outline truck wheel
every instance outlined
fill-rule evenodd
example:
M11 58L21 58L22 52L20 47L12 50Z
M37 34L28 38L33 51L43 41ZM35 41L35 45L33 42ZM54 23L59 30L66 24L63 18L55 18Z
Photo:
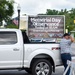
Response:
M51 75L52 73L52 67L49 61L45 59L39 59L35 61L32 66L32 71L33 75Z
M26 68L25 71L31 74L32 73L30 69L31 68Z

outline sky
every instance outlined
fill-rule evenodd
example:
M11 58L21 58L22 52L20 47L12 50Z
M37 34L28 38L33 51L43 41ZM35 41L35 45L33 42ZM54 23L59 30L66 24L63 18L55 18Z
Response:
M20 12L21 15L25 14L30 15L36 15L40 13L46 13L46 10L49 9L54 9L58 10L65 9L65 8L69 10L72 8L75 8L75 0L13 0L15 1L14 8L14 13L13 17L16 17L17 15L17 7L19 3L21 8L21 14Z

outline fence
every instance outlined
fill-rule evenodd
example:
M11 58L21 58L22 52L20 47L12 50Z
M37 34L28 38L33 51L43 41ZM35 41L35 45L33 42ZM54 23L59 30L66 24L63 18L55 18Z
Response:
M72 69L70 71L70 75L75 75L75 61L67 61L68 66L67 67L63 75L67 75L66 74L69 68Z

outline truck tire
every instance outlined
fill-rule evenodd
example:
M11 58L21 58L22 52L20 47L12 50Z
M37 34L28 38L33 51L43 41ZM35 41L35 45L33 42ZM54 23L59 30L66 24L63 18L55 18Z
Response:
M30 74L32 73L30 68L27 68L24 70Z
M51 75L52 73L52 66L48 60L44 59L39 59L35 61L32 66L32 75Z

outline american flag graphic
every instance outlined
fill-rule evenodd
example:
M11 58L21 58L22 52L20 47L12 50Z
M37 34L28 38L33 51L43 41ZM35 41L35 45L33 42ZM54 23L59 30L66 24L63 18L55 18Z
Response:
M13 19L12 22L16 25L18 26L18 18L17 17Z

